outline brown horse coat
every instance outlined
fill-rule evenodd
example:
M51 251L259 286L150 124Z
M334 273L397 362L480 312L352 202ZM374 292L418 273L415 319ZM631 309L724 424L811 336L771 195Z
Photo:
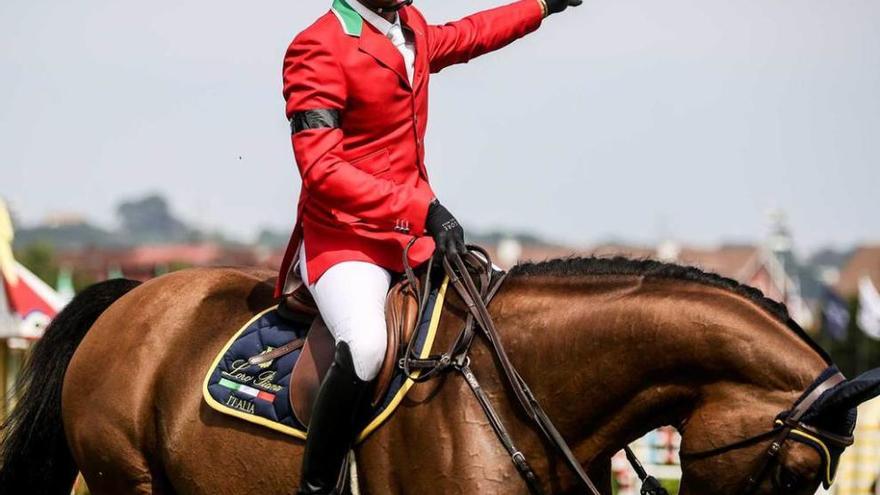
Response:
M682 430L684 451L712 448L771 428L774 415L789 407L801 392L827 365L820 355L775 316L745 295L700 282L628 274L558 276L525 272L511 277L490 308L512 360L600 487L610 495L609 457L635 438L660 425L671 424ZM103 313L78 346L64 379L62 413L70 450L94 494L157 493L204 494L287 494L294 492L304 444L297 440L211 410L202 400L201 381L214 357L232 333L258 311L273 304L271 272L233 269L191 269L160 277L131 291ZM528 493L463 380L451 375L415 387L389 422L357 449L362 494ZM570 473L511 403L486 345L478 339L473 351L473 368L549 493L581 493ZM684 465L682 494L734 494L766 443ZM816 489L819 457L811 448L792 443L782 455L786 466L805 475L804 495ZM445 345L462 325L463 307L453 296L442 317L437 345Z

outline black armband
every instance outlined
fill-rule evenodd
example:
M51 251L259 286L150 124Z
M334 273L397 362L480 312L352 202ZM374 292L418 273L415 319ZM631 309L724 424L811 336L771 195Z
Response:
M339 128L341 123L339 111L334 109L315 109L294 113L290 121L292 135L304 130L322 128Z

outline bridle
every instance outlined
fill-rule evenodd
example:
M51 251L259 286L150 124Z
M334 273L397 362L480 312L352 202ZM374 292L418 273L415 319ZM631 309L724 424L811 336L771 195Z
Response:
M745 481L743 490L739 492L743 495L752 495L756 492L772 466L779 463L779 453L788 440L797 441L811 446L817 451L822 459L825 469L822 482L827 489L833 481L834 473L832 468L834 458L829 445L841 450L853 444L853 437L839 435L801 422L804 415L822 395L823 393L846 380L843 374L833 368L829 368L808 388L809 392L804 394L791 409L782 413L776 418L772 429L733 443L704 451L692 452L680 452L681 461L688 459L705 459L750 446L768 439L772 441L754 470ZM782 486L781 489L791 489L791 486Z

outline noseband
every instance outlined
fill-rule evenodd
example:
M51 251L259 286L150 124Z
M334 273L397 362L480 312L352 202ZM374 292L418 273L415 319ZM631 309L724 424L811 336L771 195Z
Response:
M825 466L823 482L826 488L830 486L833 480L832 464L834 459L828 445L842 449L853 444L853 436L841 436L801 422L801 419L823 393L846 380L840 372L835 372L826 378L827 370L811 386L812 390L796 402L790 411L784 412L775 420L773 429L731 444L709 450L697 452L680 453L680 459L705 459L755 444L769 438L773 439L757 467L747 479L743 490L738 493L745 495L753 495L756 491L772 466L779 463L778 455L788 440L799 441L813 447L820 455Z

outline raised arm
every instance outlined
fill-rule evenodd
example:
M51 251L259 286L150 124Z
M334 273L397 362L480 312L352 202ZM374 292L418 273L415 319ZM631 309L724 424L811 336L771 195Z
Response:
M540 27L544 14L540 0L519 0L511 4L483 11L466 17L460 20L442 25L428 25L427 40L431 72L435 73L450 65L467 62L471 59L503 47Z
M294 154L306 191L320 202L332 205L339 210L390 230L402 224L408 225L412 234L419 235L423 233L429 205L434 196L429 187L421 188L401 185L374 176L357 168L342 158L343 131L340 124L344 116L346 93L345 78L337 61L317 39L296 39L290 47L284 62L284 92L287 115L291 122Z
M520 0L510 4L477 13L454 22L439 26L435 25L428 26L427 38L431 73L435 73L450 65L467 62L471 59L503 47L537 29L541 24L542 19L548 15L563 11L569 6L579 6L583 0Z

